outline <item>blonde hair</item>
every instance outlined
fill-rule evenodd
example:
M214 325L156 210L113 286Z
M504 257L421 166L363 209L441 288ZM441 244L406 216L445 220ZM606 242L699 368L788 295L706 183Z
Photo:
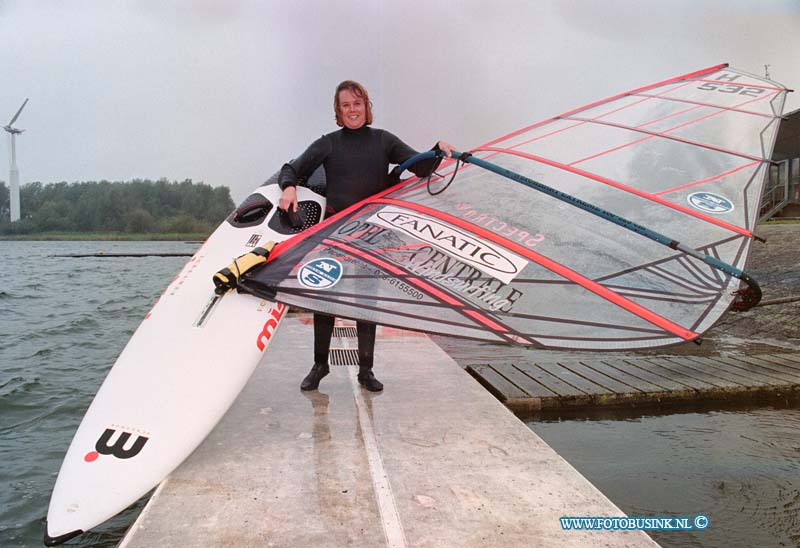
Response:
M344 127L344 123L341 116L340 110L339 95L341 91L348 90L358 97L364 100L366 111L366 121L365 125L369 125L373 122L372 107L372 103L369 98L368 92L360 83L350 80L345 80L337 86L334 98L334 107L336 123L339 127Z

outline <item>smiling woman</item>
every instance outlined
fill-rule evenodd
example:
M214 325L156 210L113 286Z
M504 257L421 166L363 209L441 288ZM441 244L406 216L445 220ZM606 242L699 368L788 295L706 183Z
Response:
M363 126L372 124L373 119L372 114L372 103L365 88L358 83L353 81L348 80L339 84L336 91L334 102L334 108L336 115L336 122L338 126L353 129L357 129Z

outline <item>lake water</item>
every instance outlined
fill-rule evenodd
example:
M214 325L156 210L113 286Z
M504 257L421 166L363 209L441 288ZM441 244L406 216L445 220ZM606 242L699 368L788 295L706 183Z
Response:
M615 411L589 417L540 418L527 424L629 516L707 516L710 524L705 530L654 532L650 535L664 547L690 547L763 548L800 546L800 408L744 407L736 410L687 409L669 414L652 415Z
M0 547L42 547L44 521L51 491L64 454L86 409L116 357L159 295L186 261L186 257L112 258L55 258L56 254L171 252L193 252L198 245L177 242L0 242L0 262L6 272L0 286L0 512ZM115 546L135 514L135 510L72 542L71 546Z
M148 310L188 258L184 257L106 258L55 258L55 254L114 253L192 253L198 244L176 242L0 242L0 263L6 267L0 290L0 548L42 547L43 529L49 498L62 458L83 415L111 365ZM800 545L800 409L750 408L731 411L704 410L656 416L614 414L591 418L542 417L528 424L629 515L679 515L706 513L712 523L706 531L654 535L663 546L775 547ZM70 542L70 547L115 546L141 508L141 502L99 528Z

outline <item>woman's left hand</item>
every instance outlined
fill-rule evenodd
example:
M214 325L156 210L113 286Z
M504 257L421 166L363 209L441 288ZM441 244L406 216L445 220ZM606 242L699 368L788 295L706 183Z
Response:
M442 140L436 142L438 147L448 158L452 157L452 153L456 151L455 147L447 142Z

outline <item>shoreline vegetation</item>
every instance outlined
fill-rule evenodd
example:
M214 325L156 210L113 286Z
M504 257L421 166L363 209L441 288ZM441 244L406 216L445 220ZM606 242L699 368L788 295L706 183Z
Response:
M0 241L181 241L202 243L210 236L210 232L168 233L138 233L116 232L44 232L39 233L8 235L0 235Z
M800 224L800 218L794 217L789 217L783 218L777 217L773 217L773 218L758 224L763 225L767 225L790 224Z
M143 180L138 179L127 182L85 182L44 184L32 183L20 187L20 207L23 217L15 223L10 222L10 197L8 187L0 180L0 240L205 240L230 213L235 207L228 186L215 187L191 181Z
M118 232L113 231L103 232L39 232L24 234L0 234L0 241L181 241L202 243L208 238L213 230L199 232ZM758 225L800 224L800 218L773 218Z

